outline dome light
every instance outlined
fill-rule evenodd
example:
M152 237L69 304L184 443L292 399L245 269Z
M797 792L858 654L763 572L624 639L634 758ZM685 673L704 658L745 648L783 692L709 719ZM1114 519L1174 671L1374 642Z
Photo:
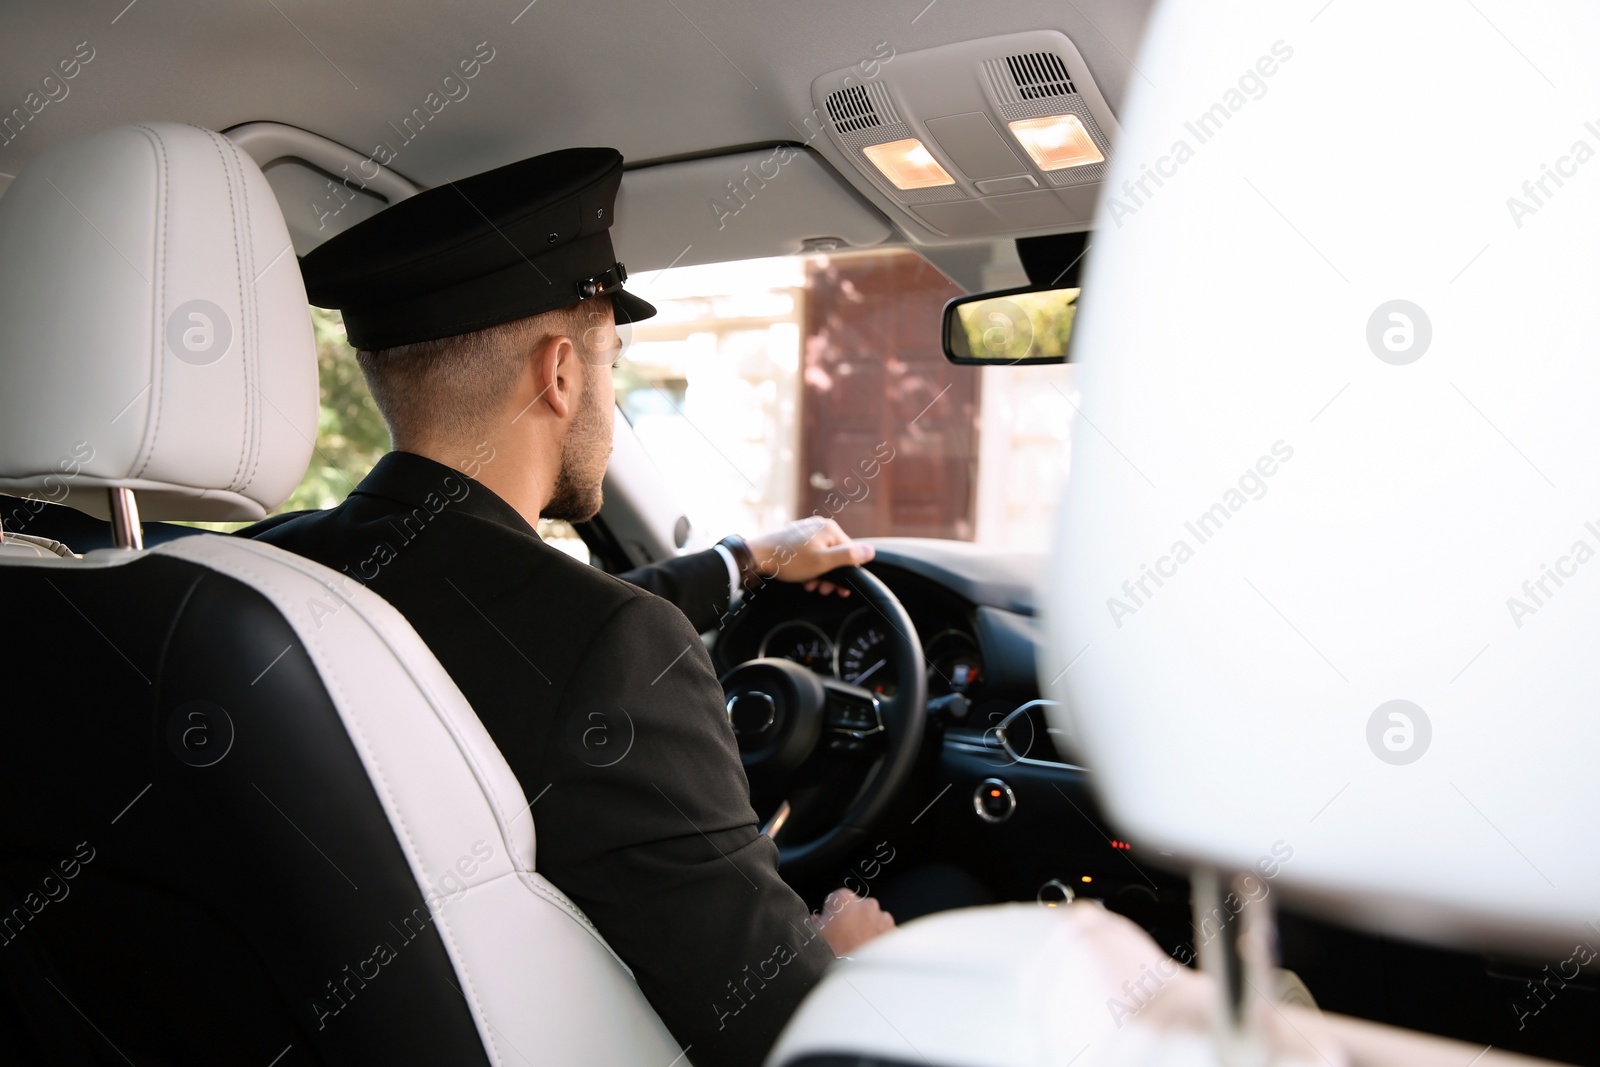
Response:
M1104 162L1105 158L1079 117L1072 114L1018 120L1008 123L1010 130L1038 167L1045 172Z
M868 158L898 189L907 190L953 185L955 181L916 137L869 146L862 149Z

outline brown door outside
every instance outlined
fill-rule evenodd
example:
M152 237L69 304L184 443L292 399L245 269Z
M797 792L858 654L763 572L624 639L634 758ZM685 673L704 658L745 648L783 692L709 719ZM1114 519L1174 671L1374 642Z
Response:
M915 253L899 252L820 258L809 266L802 361L799 513L832 515L851 536L917 536L972 540L975 534L979 383L978 368L950 365L942 356L940 335L942 304L963 292Z

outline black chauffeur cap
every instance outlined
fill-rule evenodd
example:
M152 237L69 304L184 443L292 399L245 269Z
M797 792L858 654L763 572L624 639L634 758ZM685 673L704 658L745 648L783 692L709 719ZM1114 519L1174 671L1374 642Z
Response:
M622 155L611 148L572 148L544 154L425 191L399 202L324 243L300 260L309 299L316 306L341 310L351 345L369 351L462 334L572 305L590 296L610 294L617 323L640 321L657 313L653 305L621 289L627 271L615 257L609 233L622 172Z

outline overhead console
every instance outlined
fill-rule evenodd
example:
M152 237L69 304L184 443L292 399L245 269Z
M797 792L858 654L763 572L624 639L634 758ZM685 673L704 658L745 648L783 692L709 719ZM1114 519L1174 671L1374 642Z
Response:
M861 80L858 66L817 77L811 88L816 113L835 145L872 185L897 206L939 235L962 238L1089 229L1118 131L1116 121L1072 41L1057 31L1032 31L896 55L872 80Z

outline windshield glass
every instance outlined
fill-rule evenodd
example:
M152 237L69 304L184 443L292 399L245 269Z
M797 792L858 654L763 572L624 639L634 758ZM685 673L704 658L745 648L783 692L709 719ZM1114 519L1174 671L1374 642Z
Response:
M678 504L710 541L734 532L761 532L809 514L831 515L851 536L915 536L958 539L1023 550L1043 550L1057 488L1066 473L1068 431L1077 401L1073 366L975 367L950 365L941 354L942 304L963 292L913 251L892 250L831 256L787 257L668 269L640 274L628 287L659 307L660 315L623 331L627 349L614 374L620 414L632 424ZM330 507L343 499L389 447L386 430L365 386L338 313L313 308L322 392L317 445L304 480L280 511ZM541 535L580 558L588 559L583 543L565 523L542 522Z
M1065 475L1068 432L1076 401L1072 365L987 368L949 365L941 353L942 305L963 292L913 251L893 251L777 258L671 269L642 276L629 285L659 308L660 315L635 326L616 378L618 402L690 518L713 535L772 528L791 517L828 514L853 536L916 536L959 539L1024 550L1043 550L1058 484Z

